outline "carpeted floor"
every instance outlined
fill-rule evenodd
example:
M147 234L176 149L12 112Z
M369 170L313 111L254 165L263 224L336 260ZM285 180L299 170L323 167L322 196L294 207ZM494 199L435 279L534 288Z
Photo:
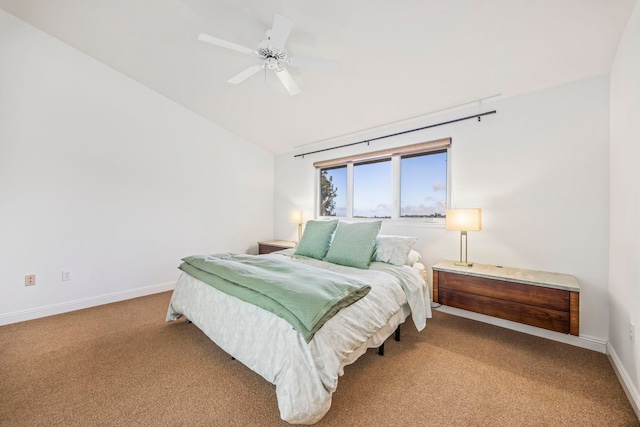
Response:
M41 319L0 327L0 426L269 426L286 425L279 417L274 386L223 352L193 325L183 321L164 323L170 293L164 293ZM423 332L417 332L409 320L403 327L401 342L387 341L383 358L373 349L345 370L328 415L316 425L332 426L640 426L635 415L605 355L436 311Z

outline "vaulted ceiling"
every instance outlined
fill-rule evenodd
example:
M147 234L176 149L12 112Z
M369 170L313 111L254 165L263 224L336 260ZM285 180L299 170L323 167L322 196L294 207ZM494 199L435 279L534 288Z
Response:
M204 117L276 154L296 147L497 95L504 97L608 73L622 32L636 0L406 0L402 1L358 0L343 1L263 0L0 0L2 9ZM287 68L303 92L292 97L272 72L259 72L236 86L226 82L230 78L258 61L255 57L199 41L198 34L205 33L254 49L273 25L276 12L295 22L285 47L290 56L335 60L339 64L337 72L310 68Z

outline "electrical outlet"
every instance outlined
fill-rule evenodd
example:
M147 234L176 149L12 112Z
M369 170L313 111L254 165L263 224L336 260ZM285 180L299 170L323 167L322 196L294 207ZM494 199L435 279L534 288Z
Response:
M25 286L34 286L36 283L36 278L35 274L31 275L26 275L25 278Z
M61 280L64 281L70 281L71 279L71 273L70 271L62 270L61 275Z
M632 322L630 322L629 327L629 337L632 343L635 342L635 324Z

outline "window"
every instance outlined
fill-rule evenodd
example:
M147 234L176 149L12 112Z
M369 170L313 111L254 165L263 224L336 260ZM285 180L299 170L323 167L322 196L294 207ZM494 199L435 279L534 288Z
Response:
M319 212L320 216L347 216L347 166L322 169L320 175L320 207Z
M318 196L318 216L340 216L350 218L385 218L389 219L408 218L428 218L436 222L444 222L448 199L447 183L448 171L447 157L451 139L441 140L332 160L313 163L319 172Z
M447 151L443 152L413 155L401 157L400 164L400 217L437 218L445 216L447 205Z
M392 208L392 188L391 159L385 159L377 161L357 164L353 165L353 180L354 184L353 197L353 217L358 218L391 218Z

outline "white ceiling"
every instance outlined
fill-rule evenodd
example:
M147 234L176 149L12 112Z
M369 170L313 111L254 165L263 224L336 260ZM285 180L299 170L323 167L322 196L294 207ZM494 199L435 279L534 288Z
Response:
M0 0L1 8L204 117L276 154L296 147L499 94L504 97L608 73L619 40L636 0L330 0L317 1L289 0ZM272 26L275 13L281 13L295 22L286 46L289 55L334 60L340 64L337 72L310 69L288 68L303 92L291 97L273 73L259 73L237 86L225 81L258 61L253 57L198 41L197 36L202 32L252 48L265 38L265 31Z

